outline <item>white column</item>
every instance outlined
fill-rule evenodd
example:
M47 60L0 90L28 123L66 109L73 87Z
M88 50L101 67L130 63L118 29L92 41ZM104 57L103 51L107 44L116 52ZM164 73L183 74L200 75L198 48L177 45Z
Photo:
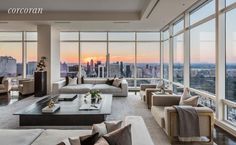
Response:
M137 32L135 32L135 58L134 71L134 87L137 88Z
M221 0L216 0L216 11L217 9L216 16L216 38L215 36L216 42L216 84L216 117L218 121L220 121L224 120L224 107L222 101L225 97L225 49L226 51L225 44L225 37L226 39L225 32L225 13L220 14L219 9L224 7L225 3L225 1Z
M185 28L184 35L184 86L186 87L190 87L190 72L191 74L190 69L190 37L189 22L189 14L187 11L184 16L184 30Z
M173 85L172 87L173 81L173 25L170 25L169 32L170 36L169 41L169 75L170 89L173 89Z
M164 55L163 50L163 46L162 35L163 37L162 33L164 32L160 32L160 63L161 71L160 69L161 73L161 77L160 75L161 79L165 78L163 76L163 60L164 56L162 55Z
M23 69L22 74L22 78L26 78L26 70L27 56L27 47L26 49L27 46L25 40L26 40L26 36L24 30L22 33L22 71Z
M80 75L82 75L82 71L81 60L81 47L80 36L80 32L78 32L78 39L79 37L78 42L78 55L79 53L78 62L79 66L78 67L79 71L78 69L79 73L79 78L83 77Z
M60 78L60 32L54 28L49 25L39 25L37 26L38 36L38 59L39 61L41 57L44 56L47 58L46 64L47 76L47 85L48 93L51 93L52 83L58 81Z

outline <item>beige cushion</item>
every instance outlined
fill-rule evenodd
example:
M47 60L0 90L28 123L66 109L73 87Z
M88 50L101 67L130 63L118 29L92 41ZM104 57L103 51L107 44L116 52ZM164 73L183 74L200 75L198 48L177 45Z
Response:
M107 134L107 130L106 126L104 122L103 122L99 124L93 124L92 128L92 132L93 134L97 132L99 133L99 136L103 136L103 135Z
M121 93L122 91L122 89L118 87L112 86L105 84L97 84L93 86L91 90L98 90L102 93L106 94L115 93Z
M121 83L122 83L122 79L115 78L112 85L116 87L120 87Z
M36 138L38 138L43 131L44 130L38 129L25 129L27 130L19 129L15 130L11 129L0 129L0 139L1 145L30 145L34 142Z
M184 102L183 101L188 99L192 97L191 96L190 92L188 88L185 88L180 100L179 105L184 105Z
M131 124L130 124L126 126L114 131L103 136L107 141L109 144L110 145L132 145L131 129Z
M78 78L77 77L71 78L69 76L69 80L68 85L77 85L77 80Z
M104 122L108 133L109 133L118 129L121 128L122 122L123 121L106 121Z
M6 89L4 85L2 84L0 84L0 90L2 90Z
M71 145L81 145L80 140L79 138L74 139L68 138L69 141Z
M72 139L74 138L69 138L69 141L71 145L94 145L98 139L99 137L98 138L99 133L95 133L90 135L81 136L78 138Z
M102 137L93 145L109 145L109 143Z
M200 97L196 96L192 96L192 97L188 99L183 101L183 105L189 105L195 107L197 107L198 103L198 98Z
M125 117L125 122L124 120L125 125L132 124L131 130L132 134L132 144L135 145L154 145L154 144L151 138L148 130L142 117L140 116L129 116Z
M65 130L49 129L47 130L46 130L34 141L32 145L55 145L63 141L66 145L70 145L68 138L75 138L75 139L79 137L80 136L88 135L91 134L91 130Z
M81 84L77 85L73 85L65 86L61 88L60 88L59 92L61 93L65 93L65 94L69 93L73 93L77 94L78 92L78 94L87 93L90 91L93 86L92 84Z
M166 87L165 86L164 81L159 81L156 87L157 89L162 88Z
M103 122L99 124L93 124L92 128L92 132L93 134L97 132L99 133L99 137L103 136L104 135L120 128L121 128L122 122L123 121L107 121Z
M151 111L152 114L155 119L160 126L160 127L165 128L165 124L164 113L164 108L166 107L162 106L152 106Z

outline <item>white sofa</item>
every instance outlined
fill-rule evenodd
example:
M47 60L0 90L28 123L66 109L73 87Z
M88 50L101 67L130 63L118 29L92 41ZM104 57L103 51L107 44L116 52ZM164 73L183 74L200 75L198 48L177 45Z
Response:
M53 129L41 130L37 129L21 130L7 130L1 129L0 132L0 138L1 142L5 145L55 145L61 142L62 141L66 141L68 144L68 137L77 137L85 135L91 134L91 130L59 130ZM143 120L142 117L138 116L127 116L125 119L124 124L131 124L132 145L154 145L149 133Z
M53 83L53 90L52 90L54 94L83 94L87 93L91 90L98 90L102 93L107 94L113 94L113 96L117 96L126 97L128 94L128 84L126 80L124 79L122 80L121 87L117 87L110 85L106 84L107 79L89 78L85 78L83 84L73 85L66 85L66 80L63 80Z

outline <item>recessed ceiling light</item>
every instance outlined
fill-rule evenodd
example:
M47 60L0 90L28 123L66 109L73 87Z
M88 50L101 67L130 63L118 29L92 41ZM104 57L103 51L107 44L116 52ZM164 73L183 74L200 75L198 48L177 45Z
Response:
M118 22L114 22L112 23L119 24L125 23L129 23L131 22L123 21L116 21Z
M68 23L72 23L70 22L62 21L58 21L54 23L64 23L62 24Z

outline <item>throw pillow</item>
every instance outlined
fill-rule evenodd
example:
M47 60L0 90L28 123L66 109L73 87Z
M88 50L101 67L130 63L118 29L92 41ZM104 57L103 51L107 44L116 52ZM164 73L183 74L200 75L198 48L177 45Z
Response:
M65 78L66 82L66 87L69 83L69 76L66 76Z
M109 145L109 143L105 140L107 139L105 139L103 137L99 138L99 140L93 145Z
M84 84L84 76L82 76L81 79L81 84Z
M121 128L122 122L123 121L106 121L104 122L106 127L107 133L109 133L118 129Z
M117 87L121 87L122 79L115 78L112 84L113 86Z
M114 79L107 79L106 84L111 85L113 84Z
M100 137L106 134L107 134L107 130L106 126L104 122L103 122L99 124L93 124L92 129L92 134L96 133L97 132L98 132Z
M76 85L77 83L77 77L71 78L69 76L69 81L68 85Z
M81 145L94 145L96 141L97 141L99 137L99 133L95 133L95 134L84 136L80 137L80 141Z
M4 76L0 76L0 84L4 84L3 83Z
M67 145L63 142L61 142L56 145Z
M109 144L110 145L132 145L131 129L131 124L128 125L124 127L114 131L103 136Z
M199 97L197 96L193 96L189 98L188 99L183 101L183 105L189 105L193 107L197 107L198 105L198 101Z
M104 135L120 128L121 128L122 122L123 121L106 121L104 122L103 122L99 124L93 124L92 129L92 134L97 132L99 133L99 137L103 136Z
M158 89L166 87L165 86L164 81L160 80L162 81L159 81L156 87Z
M180 100L179 105L184 105L184 102L183 101L188 99L192 97L191 96L190 92L188 88L185 88Z
M71 145L94 145L98 139L98 135L100 134L96 133L91 135L82 136L77 139L73 139L69 138L69 141Z
M3 84L4 76L1 76L0 79L0 84Z
M77 84L81 84L78 77L71 77L67 76L65 77L66 83L67 86L69 83L69 79L72 78L77 78Z
M70 145L81 145L80 140L80 138L74 139L68 138Z

